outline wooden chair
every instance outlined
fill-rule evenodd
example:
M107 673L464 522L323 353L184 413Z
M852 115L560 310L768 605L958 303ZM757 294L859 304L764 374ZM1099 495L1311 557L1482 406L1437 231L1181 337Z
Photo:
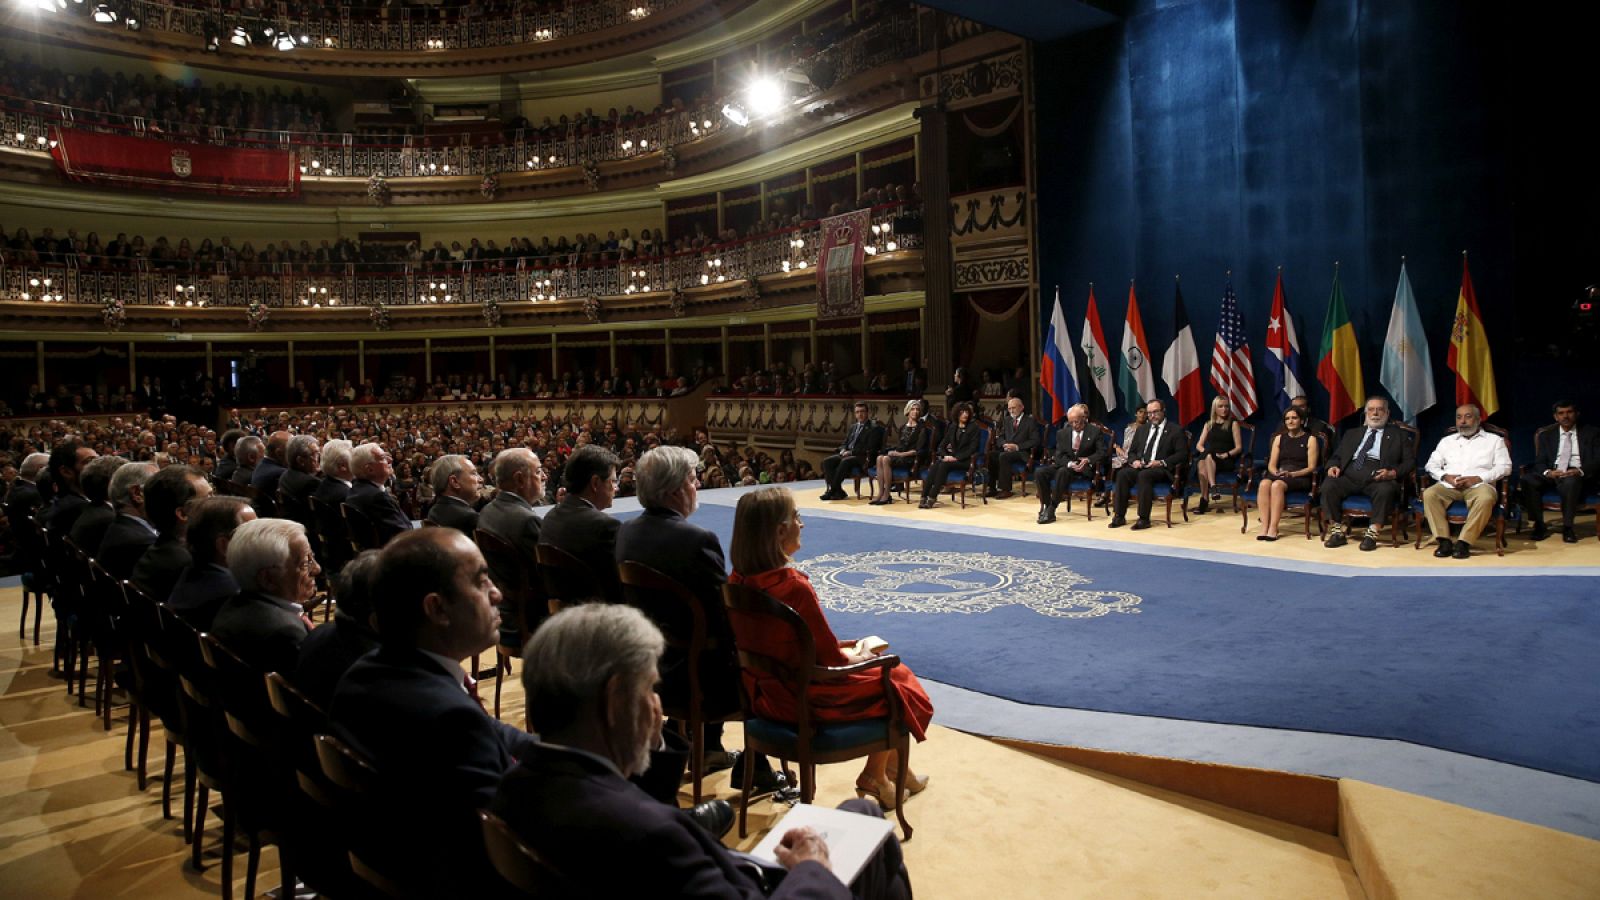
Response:
M1240 493L1243 488L1251 483L1254 471L1253 447L1255 438L1256 426L1240 421L1241 445L1244 449L1238 459L1235 469L1230 472L1219 472L1212 486L1212 493L1226 493L1231 497L1233 510L1238 511L1240 507ZM1189 497L1185 496L1183 501L1186 511Z
M1417 468L1400 483L1401 492L1394 505L1389 522L1392 547L1398 547L1402 538L1406 533L1407 520L1405 513L1409 507L1409 499L1418 495ZM1341 522L1348 532L1351 519L1360 518L1371 520L1373 505L1370 497L1358 492L1345 498L1341 505L1340 514ZM1414 461L1420 444L1420 433L1415 427L1399 422L1395 422L1408 436L1411 441ZM1416 467L1420 469L1421 464L1419 460Z
M26 640L28 612L31 597L34 610L33 645L37 647L40 643L41 618L50 584L48 569L44 557L43 527L33 516L19 516L11 520L17 533L21 558L27 562L27 570L22 575L22 604L19 631L19 640Z
M1172 527L1172 513L1174 501L1178 500L1184 523L1188 522L1187 504L1184 498L1188 482L1190 463L1184 462L1176 466L1169 482L1157 482L1153 487L1154 498L1159 501L1164 501L1165 509L1165 523L1168 528Z
M1309 541L1312 537L1311 529L1314 518L1319 527L1319 533L1323 531L1320 512L1318 485L1321 470L1312 468L1310 489L1302 492L1288 492L1285 498L1285 512L1297 510L1302 514L1305 539ZM1259 471L1252 470L1251 480L1237 496L1238 504L1242 516L1241 535L1248 532L1250 521L1250 510L1252 505L1260 507L1260 488L1266 472L1264 468Z
M487 810L479 810L483 837L489 860L501 878L528 896L562 896L575 895L574 888L561 874L557 868L520 840L503 820Z
M1037 467L1048 447L1052 447L1056 429L1054 425L1047 426L1035 419L1035 427L1039 434L1039 439L1027 460L1012 464L1013 479L1021 479L1019 492L1025 499Z
M938 486L935 496L948 492L954 497L959 493L961 508L965 508L968 489L980 485L986 477L987 452L991 431L986 428L980 428L980 444L978 452L973 456L965 470L952 470L947 473L945 484ZM933 466L931 462L921 471L921 478L926 481L931 475ZM980 500L986 505L987 499L980 490Z
M166 747L162 797L163 819L172 820L171 789L175 772L177 750L185 747L187 740L178 694L179 688L178 671L169 654L167 632L162 619L160 606L145 592L130 583L126 586L131 630L142 643L146 668L144 700L140 709L148 712L141 720L143 732L140 738L138 765L139 787L143 789L148 748L149 726L148 714L154 714L162 725ZM185 749L185 780L192 785L192 772L189 765L189 751ZM187 840L187 816L185 836Z
M743 670L780 681L791 696L797 698L797 717L792 723L758 717L750 706L749 692L744 692L746 750L797 763L801 782L801 802L812 802L815 792L815 765L860 758L879 751L894 750L900 758L895 786L896 798L906 797L905 778L909 769L910 733L904 721L904 711L891 680L891 670L900 664L899 656L888 654L870 660L837 667L818 666L813 634L798 613L765 593L744 585L728 584L723 588L724 601L738 645L738 657ZM888 710L888 716L824 725L815 720L809 696L810 684L842 681L850 675L877 670ZM740 836L747 836L746 824L755 767L746 765L742 786ZM905 817L903 802L895 805L905 841L912 837L912 829Z
M1495 530L1495 547L1499 556L1503 556L1505 549L1505 527L1510 508L1510 473L1495 482L1496 499L1491 515L1491 521ZM1417 489L1409 504L1417 533L1413 549L1421 549L1427 529L1423 494L1434 480L1419 462L1417 469ZM1451 503L1445 512L1448 525L1464 525L1468 517L1468 506L1463 499ZM1481 428L1485 431L1498 436L1505 444L1508 456L1512 448L1509 433L1498 426L1482 423ZM1456 434L1456 428L1447 429L1446 436Z
M1600 492L1585 492L1578 506L1577 512L1587 511L1596 517L1596 537L1600 540ZM1559 493L1552 491L1546 491L1540 495L1540 509L1545 512L1560 512L1562 508L1562 499ZM1535 436L1535 447L1542 439L1544 435L1560 427L1556 424L1549 424L1537 430ZM1521 534L1525 518L1520 515L1520 509L1514 507L1509 511L1517 517L1516 533ZM1519 475L1525 475L1533 470L1530 464L1524 464L1519 471ZM1590 465L1589 461L1584 461L1586 472Z
M296 875L320 894L337 897L360 895L363 886L350 867L348 841L337 821L337 799L335 790L325 779L317 755L314 736L327 730L326 715L320 707L296 688L279 672L270 672L265 677L266 698L273 713L278 758L292 771L292 790L297 811L292 828L286 830L283 836L292 844Z
M126 642L117 627L126 603L120 582L93 559L85 558L82 562L87 571L87 579L79 621L84 641L81 651L79 692L82 705L89 652L91 648L96 659L94 691L94 711L102 720L103 731L111 731L112 692L118 661L126 661L127 653Z
M585 563L561 548L548 544L541 543L536 546L536 556L540 574L544 583L549 611L552 616L566 606L589 602L604 602L606 598L599 580L594 573Z
M369 518L358 509L347 502L341 505L341 513L344 519L352 546L351 558L367 549L381 549L383 545L375 526Z
M732 648L725 647L708 625L704 602L680 582L652 568L636 562L624 561L618 565L624 593L629 604L641 610L662 632L668 646L683 656L688 676L688 696L681 704L668 705L663 697L663 711L667 717L683 723L691 744L690 771L694 804L701 802L705 762L704 723L740 720L742 710L708 711L701 663L705 655L718 652L732 654Z
M177 677L177 718L181 724L184 765L183 832L186 843L198 844L196 822L197 799L203 800L211 785L201 780L201 759L213 770L216 766L211 711L196 695L200 686L194 679L203 666L199 656L199 641L197 632L170 607L162 605L157 607L162 627L161 657ZM193 856L193 866L199 871L200 852L196 846Z
M538 563L526 550L510 543L492 532L479 528L474 533L475 540L483 554L501 594L502 626L508 613L515 630L514 643L506 640L507 633L503 626L495 648L497 664L495 671L494 716L500 718L503 678L511 673L513 660L520 659L524 645L548 615L549 611L538 572Z
M318 734L313 738L323 777L332 787L344 826L355 832L356 808L370 803L379 788L379 773L368 759L332 735ZM402 898L417 896L419 892L409 889L403 881L373 865L364 857L360 846L354 846L348 851L351 868L357 877L384 896Z
M322 569L328 573L336 573L354 557L354 546L343 516L341 504L327 504L313 497L307 501L320 539L313 547L314 552L320 548L321 553L317 558Z
M194 805L191 866L197 872L202 870L202 852L210 793L215 790L222 798L221 881L225 900L232 899L235 814L238 809L231 786L229 765L232 761L227 750L228 735L224 704L215 671L203 658L203 636L182 623L196 643L191 656L180 665L180 677L190 729L191 746L195 748L195 778L197 783ZM166 626L182 622L174 617L163 621Z
M1095 498L1105 491L1110 474L1112 444L1111 433L1098 423L1094 423L1100 428L1100 440L1105 444L1106 454L1100 465L1085 477L1072 478L1068 481L1064 495L1067 514L1071 513L1073 500L1079 497L1083 498L1086 521L1092 521Z

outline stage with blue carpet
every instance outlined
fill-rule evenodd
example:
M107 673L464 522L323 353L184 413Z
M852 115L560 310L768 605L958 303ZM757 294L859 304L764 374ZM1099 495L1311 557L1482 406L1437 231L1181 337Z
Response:
M1395 739L1600 782L1600 594L1595 576L1441 574L1436 577L1388 577L1369 569L1337 574L1208 561L1128 550L1093 549L894 525L805 509L806 530L796 564L809 574L841 639L878 634L922 677L1029 704L1180 719ZM734 510L706 502L693 518L729 543Z

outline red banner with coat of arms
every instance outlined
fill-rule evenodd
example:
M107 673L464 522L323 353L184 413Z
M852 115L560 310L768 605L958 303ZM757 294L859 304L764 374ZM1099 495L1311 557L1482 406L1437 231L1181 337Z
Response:
M62 128L56 130L56 145L50 153L64 174L72 180L109 186L199 192L227 195L284 198L299 195L300 179L297 156L292 150L238 148L176 142Z
M818 319L851 317L860 317L864 312L864 271L865 251L871 220L868 209L822 219L821 224L822 243L817 264L818 292Z

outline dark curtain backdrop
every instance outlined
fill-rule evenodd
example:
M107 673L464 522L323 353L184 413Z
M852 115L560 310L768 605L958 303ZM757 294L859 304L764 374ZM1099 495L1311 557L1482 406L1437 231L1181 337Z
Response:
M1556 395L1574 396L1600 420L1594 345L1574 338L1571 304L1582 287L1600 280L1600 231L1593 211L1600 196L1590 162L1596 129L1587 101L1594 78L1575 45L1584 31L1568 11L1521 12L1502 6L1439 0L1396 3L1355 0L1165 0L1132 3L1123 23L1036 48L1037 140L1050 164L1040 166L1041 283L1063 284L1063 307L1076 342L1092 280L1112 352L1121 339L1127 291L1108 289L1137 277L1145 330L1158 360L1173 336L1172 277L1180 273L1203 370L1208 370L1225 274L1230 268L1255 359L1258 394L1268 390L1261 361L1275 272L1281 264L1315 411L1326 411L1327 396L1315 382L1315 363L1335 260L1358 337L1368 392L1379 391L1381 351L1403 254L1431 346L1440 404L1421 418L1426 450L1451 422L1454 375L1447 369L1448 331L1460 283L1461 251L1470 250L1474 281L1492 345L1503 409L1494 421L1513 429L1518 461L1531 454L1529 432L1550 421L1549 404Z

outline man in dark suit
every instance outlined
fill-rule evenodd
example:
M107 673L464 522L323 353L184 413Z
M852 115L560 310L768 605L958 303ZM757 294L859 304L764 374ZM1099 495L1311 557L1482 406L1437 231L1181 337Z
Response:
M116 518L117 511L108 498L111 479L116 471L128 463L125 458L117 456L106 456L93 458L84 466L79 485L88 504L76 518L68 535L74 545L92 555L97 552L106 530Z
M92 553L108 574L119 580L128 579L139 559L157 538L157 530L148 520L145 503L144 487L157 470L153 463L130 463L117 469L111 480L107 497L117 510L117 516L108 527L97 550Z
M478 518L478 528L496 535L518 549L525 559L534 560L541 531L541 519L534 509L534 503L544 503L545 473L539 457L527 448L510 448L499 453L493 461L493 473L499 490L494 499L484 507ZM502 601L501 641L509 646L521 646L527 637L518 630L523 612ZM518 573L497 568L514 564L511 560L493 557L488 560L496 585L515 584L518 580ZM547 609L525 611L532 628L547 615Z
M1533 525L1531 536L1536 541L1544 540L1549 535L1544 520L1542 495L1554 491L1561 497L1562 533L1564 543L1576 543L1574 516L1586 493L1593 493L1600 485L1600 427L1579 424L1580 409L1571 401L1559 401L1552 408L1556 425L1543 427L1534 437L1535 455L1533 468L1522 477L1520 488L1523 507Z
M1317 437L1320 447L1329 449L1333 444L1333 429L1327 422L1311 414L1309 399L1303 394L1291 399L1291 406L1301 412L1305 431Z
M1118 470L1113 495L1113 518L1109 527L1116 528L1126 524L1126 512L1130 493L1137 489L1137 519L1131 530L1142 530L1151 527L1150 516L1154 501L1155 485L1173 480L1175 470L1188 460L1188 435L1182 427L1165 421L1165 404L1159 400L1153 400L1146 404L1147 422L1136 431L1128 452L1128 464Z
M564 476L567 493L565 499L545 514L539 541L565 551L585 564L596 581L592 588L609 603L622 603L621 587L615 564L616 537L620 522L603 511L611 507L616 492L617 458L611 451L595 444L588 444L577 449L565 465Z
M235 446L234 455L237 464L229 479L232 483L251 487L255 472L263 457L265 446L263 441L256 435L246 435L241 437Z
M321 449L318 439L314 435L302 434L290 439L285 454L288 465L278 481L279 492L284 502L280 511L284 516L300 522L309 529L315 527L310 516L309 501L320 485L319 473Z
M848 496L842 487L843 480L858 472L862 472L880 452L883 438L882 429L870 420L868 405L862 401L854 405L855 422L849 428L843 441L834 454L821 460L821 470L827 487L821 497L823 501L842 500Z
M249 484L258 492L254 502L259 516L266 518L280 515L277 502L277 493L281 478L287 470L287 446L291 436L288 431L280 430L272 433L266 442L264 455L252 474Z
M344 502L366 517L376 530L380 547L399 534L411 529L412 522L385 486L393 475L392 457L380 444L369 442L356 447L351 454L351 466L356 478Z
M988 454L988 483L985 490L992 499L1004 500L1014 495L1011 489L1014 464L1027 462L1040 441L1039 429L1035 418L1025 412L1024 403L1019 397L1012 396L1007 402L1007 412L996 425L996 444Z
M211 634L247 663L264 672L293 672L300 646L311 629L302 609L316 594L315 576L320 572L304 534L303 525L284 519L257 519L238 526L227 548L228 567L241 591L223 603L212 621Z
M238 441L245 436L245 432L237 428L226 430L221 436L218 444L219 454L212 474L214 479L232 481L232 476L237 468L236 449Z
M906 396L915 397L921 396L926 392L927 378L926 370L917 366L915 360L909 357L904 360L903 367L902 386Z
M35 452L27 455L18 468L18 474L4 498L4 507L7 518L13 522L18 522L25 518L31 518L37 509L44 505L45 499L37 481L48 465L49 454Z
M53 496L44 514L44 525L54 535L68 535L80 514L89 506L81 490L79 478L84 467L98 455L94 449L84 445L75 438L69 438L52 446L48 463Z
M152 597L160 601L168 597L181 574L192 562L186 543L187 506L191 500L205 498L211 494L211 485L200 470L186 465L173 464L155 473L144 486L145 507L149 523L159 531L156 540L140 557L131 572L130 580Z
M456 528L470 539L478 526L479 514L474 507L483 480L471 460L460 454L447 454L436 460L430 468L427 477L436 495L427 518L438 526Z
M190 565L179 576L165 602L179 617L199 631L209 631L215 615L225 601L239 592L239 586L226 564L228 547L237 528L256 518L253 508L242 497L214 495L195 502L190 510L185 532L185 540L191 559Z
M334 439L327 442L320 455L320 465L323 475L312 495L317 504L316 527L324 555L320 561L330 573L337 573L353 556L342 511L342 506L350 491L353 481L351 462L352 447L348 440Z
M1110 450L1110 442L1104 430L1088 421L1088 406L1080 403L1068 408L1067 424L1057 432L1053 458L1049 463L1041 463L1035 474L1036 486L1041 505L1037 524L1048 524L1056 521L1056 511L1071 481L1078 478L1089 478L1102 465Z
M313 629L300 646L292 677L293 684L323 710L328 709L339 681L355 662L380 646L372 615L372 592L379 551L369 550L360 554L339 572L334 582L334 594L337 605L333 621Z
M1322 514L1333 523L1324 542L1325 547L1338 547L1348 543L1340 510L1345 499L1358 492L1372 499L1372 513L1360 543L1360 550L1371 551L1377 548L1377 537L1381 523L1388 521L1392 511L1402 498L1402 485L1415 468L1415 450L1411 436L1404 428L1390 421L1390 406L1383 397L1370 397L1364 407L1364 426L1347 431L1330 457L1321 489Z
M524 656L523 678L533 724L542 739L502 781L490 807L520 839L558 869L574 890L600 897L696 897L758 898L767 895L759 871L695 825L682 811L656 802L623 779L644 769L662 735L660 700L652 690L665 640L643 614L629 607L590 605L558 614L532 638ZM810 828L787 831L776 853L786 872L771 897L852 897L852 891L831 872L826 839ZM891 835L856 880L856 895L869 899L910 897L898 842ZM855 799L842 808L867 815L882 815L873 801ZM626 848L625 864L619 864L618 847Z

